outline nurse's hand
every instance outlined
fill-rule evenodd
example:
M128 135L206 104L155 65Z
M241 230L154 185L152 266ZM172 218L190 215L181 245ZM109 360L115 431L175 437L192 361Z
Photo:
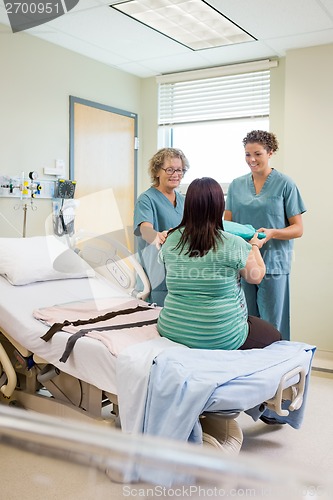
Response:
M161 245L165 242L168 232L166 231L162 231L164 232L157 232L156 235L154 242L153 242L157 248L158 249L160 249Z
M274 238L275 236L275 229L272 229L264 228L263 227L258 229L258 232L261 232L265 234L267 236L261 240L263 244L267 243L269 240Z

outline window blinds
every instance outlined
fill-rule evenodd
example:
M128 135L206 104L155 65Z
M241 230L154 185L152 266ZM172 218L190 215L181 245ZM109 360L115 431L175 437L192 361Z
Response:
M264 70L231 75L176 82L159 83L159 125L168 125L227 119L269 116L270 90L270 70Z

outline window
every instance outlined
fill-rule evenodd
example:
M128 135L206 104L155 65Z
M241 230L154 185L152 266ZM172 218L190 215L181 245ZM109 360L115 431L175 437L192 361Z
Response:
M177 74L173 75L172 81L163 81L167 77L160 77L159 88L159 147L176 147L182 149L189 160L191 167L182 181L182 191L186 191L186 186L195 178L205 176L212 176L221 183L225 189L234 178L249 172L248 167L245 162L244 151L242 140L249 131L255 129L269 130L270 72L267 67L262 70L246 72L238 72L247 64L222 67L221 70L228 68L236 73L196 79L190 79L191 71L186 81L186 73L179 74L177 79Z

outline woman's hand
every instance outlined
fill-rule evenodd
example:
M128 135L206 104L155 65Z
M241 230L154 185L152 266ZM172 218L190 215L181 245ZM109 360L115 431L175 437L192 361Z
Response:
M252 245L254 245L258 246L259 249L262 248L262 247L266 241L266 238L260 239L258 237L258 233L257 231L250 241L248 242ZM261 233L261 230L260 231Z
M263 240L258 238L258 233L256 232L252 239L248 242L252 245L252 249L249 254L246 264L244 268L240 270L240 274L248 283L253 284L259 284L262 280L264 276L266 271L266 267L259 250L263 244Z

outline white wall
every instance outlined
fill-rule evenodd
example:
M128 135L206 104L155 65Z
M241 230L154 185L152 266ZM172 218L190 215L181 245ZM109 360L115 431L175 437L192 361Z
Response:
M284 136L286 172L297 181L306 204L307 212L304 216L304 236L296 242L295 259L292 276L292 323L293 339L312 342L322 350L333 351L332 317L333 291L333 269L332 265L333 225L331 213L332 205L333 170L331 152L333 141L333 44L288 52L286 59L285 98L285 132Z
M157 131L158 113L158 89L155 78L142 79L142 95L142 118L141 122L142 128L142 141L140 145L141 157L141 168L139 174L138 194L150 187L151 181L148 172L148 164L150 159L158 149L158 135Z
M270 131L277 135L279 146L278 152L274 154L269 164L280 171L284 172L284 154L285 150L284 145L284 131L285 109L285 58L280 58L277 67L271 69L271 78L270 101Z
M139 114L141 110L141 79L92 60L24 33L13 34L9 28L1 26L0 61L1 69L0 76L0 171L2 175L20 176L21 172L37 171L40 177L44 177L43 168L53 166L56 159L65 159L68 176L69 150L69 96L71 95ZM23 210L14 210L14 205L17 205L18 199L0 198L0 236L18 236L22 235ZM29 208L27 214L27 236L43 233L45 218L51 210L51 201L41 199L36 201L37 211L32 212Z
M291 340L315 344L322 354L333 355L333 337L331 324L333 296L332 288L333 278L333 270L330 264L333 244L333 224L330 214L330 201L332 196L333 172L330 156L330 148L333 138L333 44L289 51L279 62L278 67L271 70L271 89L270 130L276 133L280 144L279 151L272 157L271 165L294 179L300 190L308 211L303 215L304 233L302 238L295 240L295 249L291 275Z

